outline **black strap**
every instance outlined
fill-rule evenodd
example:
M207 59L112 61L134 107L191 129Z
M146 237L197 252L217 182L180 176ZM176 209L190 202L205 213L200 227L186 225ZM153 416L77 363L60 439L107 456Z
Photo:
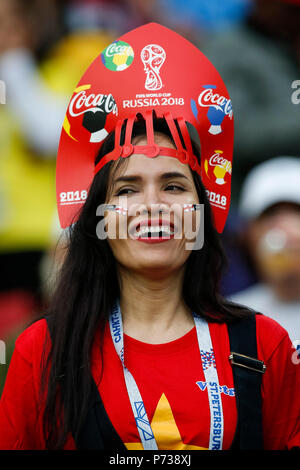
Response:
M104 407L98 388L93 378L91 377L92 384L91 391L91 396L90 400L91 404L85 422L77 439L76 440L76 446L78 450L109 450L123 452L127 450L120 437L113 426Z
M249 450L263 449L262 412L261 386L264 369L264 364L257 360L256 319L256 315L252 314L248 317L228 325L231 355L230 359L232 363L238 415L238 420L236 432L231 449Z
M78 450L101 450L128 451L112 424L105 409L97 386L91 374L90 378L91 382L90 404L86 418L84 423L77 438L76 439L74 430L71 430L74 439ZM48 326L49 332L51 336L51 320L49 317L45 316Z

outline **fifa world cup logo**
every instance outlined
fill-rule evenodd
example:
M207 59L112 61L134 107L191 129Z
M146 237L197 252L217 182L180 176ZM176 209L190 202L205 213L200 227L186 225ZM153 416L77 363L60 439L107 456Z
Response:
M141 59L144 65L144 69L146 76L145 88L150 91L157 90L161 89L163 85L160 75L160 69L164 62L166 58L166 54L163 48L158 45L151 44L144 47L141 52Z

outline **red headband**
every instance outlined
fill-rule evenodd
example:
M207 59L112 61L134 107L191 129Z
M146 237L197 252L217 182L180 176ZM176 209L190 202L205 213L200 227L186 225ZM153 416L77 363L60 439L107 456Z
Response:
M159 155L172 156L187 164L200 175L212 207L216 229L222 232L229 210L233 145L233 120L231 102L226 88L218 72L208 59L192 44L176 33L160 25L152 23L138 28L126 34L111 44L97 57L84 74L74 92L69 104L62 129L57 161L57 197L59 218L63 229L75 221L79 206L84 204L88 190L95 174L109 161L128 157L134 153L142 153L151 158ZM154 140L153 121L153 110L158 118L165 118L177 149L158 147ZM132 145L132 128L138 113L144 118L146 124L147 146ZM113 151L103 157L95 168L94 162L104 139L111 131L115 131L115 146ZM192 124L198 133L201 145L201 162L200 166L194 154L186 122ZM124 146L120 144L121 129L126 122Z
M132 145L131 140L133 124L136 118L136 115L132 115L126 122L126 128L125 141L124 145L120 146L120 130L124 122L125 121L118 121L118 127L116 128L115 141L115 145L114 149L103 157L95 167L94 174L96 174L102 169L104 165L110 161L116 160L121 157L126 158L133 154L142 154L152 158L161 155L175 157L182 163L189 164L189 166L201 176L201 169L196 157L193 153L192 145L186 125L184 121L180 119L180 127L185 142L186 150L182 145L180 137L176 127L175 122L170 113L167 113L163 116L166 120L169 126L170 131L176 146L176 150L168 147L161 147L156 144L154 140L153 119L153 112L148 110L145 114L144 118L146 122L147 145Z

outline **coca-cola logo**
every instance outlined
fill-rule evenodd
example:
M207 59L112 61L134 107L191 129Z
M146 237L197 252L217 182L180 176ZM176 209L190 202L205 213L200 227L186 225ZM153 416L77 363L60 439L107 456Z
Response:
M86 89L75 94L70 103L69 108L69 112L70 116L74 117L79 116L89 111L96 111L100 109L107 114L114 113L112 114L118 115L118 108L112 94L104 95L106 94L97 94L91 93L87 95Z
M233 113L232 108L231 100L215 92L215 91L211 86L210 88L206 88L199 94L198 101L199 106L204 107L210 107L212 106L219 110L225 112L223 113L231 118Z
M127 43L123 41L116 41L111 44L102 52L101 57L102 62L104 66L108 69L112 71L121 71L125 70L132 64L134 57L134 52L131 46Z
M89 85L84 85L76 90L76 92L70 102L69 107L69 117L76 118L82 115L82 127L88 131L90 135L90 142L97 143L103 141L108 133L105 127L106 125L107 116L112 113L113 114L118 115L118 108L114 98L111 94L92 93L87 91L92 87ZM72 133L71 127L72 123L67 120L68 124L64 124L64 128L70 137L76 140Z
M219 154L221 153L215 153L215 154L211 156L209 160L209 164L212 166L220 166L224 168L224 170L230 174L231 174L232 168L231 162L229 161L221 155Z
M121 54L120 55L124 54L128 56L132 55L132 48L126 44L118 43L112 43L111 45L106 48L105 53L106 57L111 57L117 54Z

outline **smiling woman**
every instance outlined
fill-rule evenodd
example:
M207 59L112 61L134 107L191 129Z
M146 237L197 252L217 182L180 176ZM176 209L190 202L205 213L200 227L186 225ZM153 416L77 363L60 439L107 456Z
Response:
M206 194L219 194L219 200L228 201L230 147L220 131L221 125L231 133L232 127L221 107L208 103L210 124L218 122L219 136L216 141L216 129L207 137L209 124L204 120L204 136L212 140L211 147L201 140L201 155L186 126L191 114L189 98L186 108L162 112L147 108L140 114L122 114L109 131L95 159L94 139L86 132L85 119L67 114L60 149L61 160L58 164L58 186L67 191L71 180L79 185L85 174L93 174L85 202L70 228L69 246L47 317L34 323L18 339L0 404L0 448L45 449L175 450L230 449L234 444L241 448L283 449L299 446L300 405L297 397L300 381L299 369L289 360L291 345L287 333L274 322L222 297L220 293L220 281L225 259L218 232L228 208ZM239 362L240 350L230 348L234 326L244 324L253 326L242 339L235 333L236 343L251 343L252 357L242 356L243 362ZM154 40L161 42L166 32L157 25L148 25L138 44L134 42L133 51L142 50ZM186 47L184 40L176 46L177 35L173 41L165 39L166 57L172 57L172 47ZM130 66L144 86L144 70L136 59ZM256 372L254 378L246 373L233 376L232 363ZM61 220L65 224L70 206L58 204ZM223 168L221 189L215 170L214 162ZM267 363L267 371L263 378L263 401L257 376L265 371ZM221 142L227 153L215 162L215 153L224 153L216 143ZM92 120L104 110L85 110ZM195 244L202 229L204 236L203 247ZM202 83L211 83L212 75L219 81L218 75L208 74ZM75 139L76 125L80 127L82 141ZM127 73L127 70L109 72L109 83L114 79L112 73ZM199 124L197 106L194 102L195 124ZM240 403L245 403L246 415L242 415ZM105 65L96 61L103 75ZM239 396L241 379L244 394ZM96 93L100 89L96 73ZM283 390L288 390L288 395L282 400ZM92 158L92 167L85 170ZM188 239L193 248L186 248ZM115 236L112 226L118 227Z
M120 299L121 321L116 315L113 325L113 332L121 322L125 338L155 346L169 345L182 339L186 335L195 334L193 311L212 322L223 323L248 314L247 310L225 300L219 294L219 282L225 259L218 235L212 223L210 207L204 187L198 174L176 158L162 155L152 158L139 154L133 154L128 158L109 162L95 176L86 201L77 222L72 228L69 248L56 294L51 305L51 337L55 339L51 354L50 385L48 392L46 417L53 433L57 433L55 408L57 404L56 379L57 375L65 376L60 388L64 403L66 432L69 426L73 429L81 422L88 406L89 377L83 373L97 332L100 336L101 358L105 357L108 321L116 300ZM204 203L204 232L205 242L202 250L185 250L185 233L177 239L171 237L164 241L154 239L156 243L149 244L149 237L143 243L138 235L144 225L153 226L163 224L163 218L169 216L170 223L176 227L181 218L184 204ZM97 237L95 228L98 222L97 207L102 203L127 207L129 215L132 206L141 210L127 218L126 229L132 222L136 229L137 237L118 237L101 240ZM155 143L164 148L175 148L172 136L165 119L154 120ZM132 140L134 144L145 145L145 121L134 123ZM113 150L115 135L113 131L104 142L95 162L95 166ZM120 225L124 216L119 213L110 211L107 216L107 231L113 222ZM121 131L120 143L125 142L126 122ZM70 341L69 328L77 332L77 338ZM177 210L170 215L169 209L174 203ZM194 143L194 154L200 156ZM61 438L67 436L60 429ZM104 369L102 380L107 380ZM118 343L120 331L118 326L117 333ZM76 384L76 395L72 383ZM55 434L49 434L52 440Z

